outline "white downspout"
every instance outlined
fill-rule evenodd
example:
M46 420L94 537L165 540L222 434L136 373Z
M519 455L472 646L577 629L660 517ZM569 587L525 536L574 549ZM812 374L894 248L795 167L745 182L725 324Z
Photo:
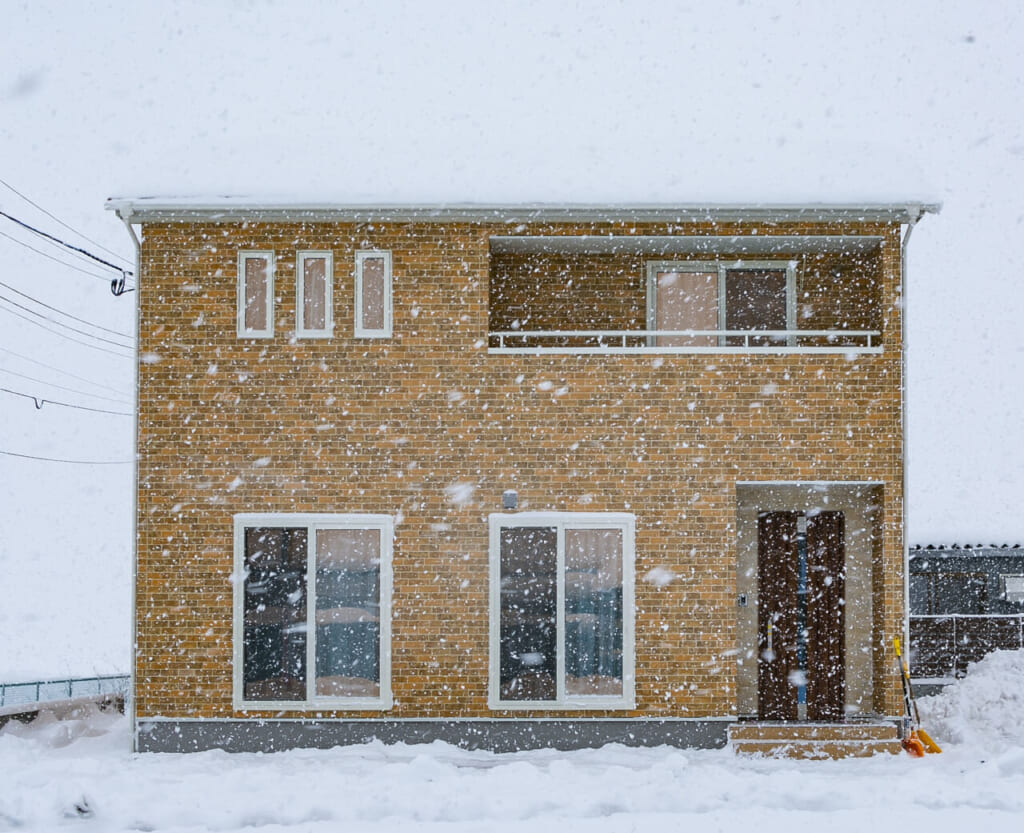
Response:
M903 505L902 519L903 561L903 602L904 606L902 643L905 647L903 654L909 667L911 663L909 625L910 601L909 546L907 535L909 512L909 468L907 426L907 393L908 341L907 337L908 323L908 304L907 247L913 231L925 212L919 205L909 221L902 239L901 248L900 300L901 306L901 426L903 489L902 501ZM887 652L889 646L884 646Z
M138 567L138 528L139 423L138 410L139 376L138 347L139 343L141 282L141 243L131 223L130 209L123 213L121 208L115 212L125 226L131 236L135 251L135 269L136 291L135 320L136 354L133 412L135 416L132 499L132 562L131 585L131 659L129 693L126 711L131 729L131 749L133 753L138 751L138 743L136 723L136 689L137 623L137 612L136 608Z

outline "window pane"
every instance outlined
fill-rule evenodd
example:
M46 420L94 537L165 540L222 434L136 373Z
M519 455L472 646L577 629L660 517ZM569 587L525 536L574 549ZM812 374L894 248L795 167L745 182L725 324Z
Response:
M622 560L623 537L620 529L565 529L565 652L566 694L573 695L621 696L623 692L623 627Z
M557 696L557 530L552 527L512 527L502 529L500 535L500 627L501 641L500 664L500 699L505 700L555 700Z
M380 693L380 531L376 529L321 529L316 532L316 675L315 695L319 697L378 697Z
M367 257L362 260L361 287L361 325L364 330L381 330L385 329L386 280L385 259L381 257Z
M307 532L305 528L246 528L245 533L245 562L243 659L244 699L252 701L305 700L305 686L306 630L306 588Z
M718 330L718 274L717 270L713 272L662 271L656 274L656 330ZM658 337L657 345L680 346L696 345L713 346L718 342L715 336L672 337Z
M1003 574L1001 577L1003 585L1003 597L1005 601L1019 604L1024 602L1024 575L1010 574Z
M785 330L787 322L786 310L787 270L745 269L731 269L726 272L726 329L746 331L753 330ZM761 336L749 338L750 345L786 345L786 338ZM732 337L726 340L729 345L744 345L744 337Z
M269 330L268 319L267 294L268 286L268 262L266 258L249 256L244 259L244 325L246 330L257 331Z
M328 327L327 310L327 287L326 258L305 256L303 260L303 330L324 330Z

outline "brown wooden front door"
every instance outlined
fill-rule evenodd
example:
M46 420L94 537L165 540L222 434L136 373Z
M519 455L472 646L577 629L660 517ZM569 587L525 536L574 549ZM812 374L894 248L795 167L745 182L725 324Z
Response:
M808 516L806 526L807 580L806 584L807 670L807 717L813 721L841 721L844 715L845 691L844 609L845 599L845 543L844 516L842 512L829 511Z
M806 683L807 719L814 721L841 721L845 696L844 625L844 520L842 512L822 512L807 516L805 533L801 531L800 514L794 511L762 512L758 518L758 717L762 720L797 721L800 689Z

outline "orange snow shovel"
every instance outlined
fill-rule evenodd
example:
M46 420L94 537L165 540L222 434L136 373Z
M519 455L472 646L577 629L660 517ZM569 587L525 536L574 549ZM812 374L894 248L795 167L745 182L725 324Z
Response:
M941 749L929 735L920 726L919 712L913 694L908 670L901 655L899 637L894 639L895 651L902 682L906 715L905 722L906 729L901 744L905 751L913 757L922 757L926 753L941 753Z

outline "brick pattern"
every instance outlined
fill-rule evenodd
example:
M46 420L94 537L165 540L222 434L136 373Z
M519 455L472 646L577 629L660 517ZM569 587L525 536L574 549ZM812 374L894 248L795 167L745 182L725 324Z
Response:
M232 709L232 515L241 512L389 513L395 516L392 685L395 717L545 715L488 711L488 513L500 511L503 490L517 490L520 510L625 511L636 513L637 709L617 716L719 716L731 714L735 693L735 530L737 481L872 480L884 482L884 532L874 590L877 614L876 709L889 715L900 712L898 685L886 649L902 622L902 443L898 226L790 225L758 229L760 233L870 233L885 237L873 276L887 352L876 355L640 355L618 356L489 355L486 346L489 321L505 320L489 308L489 234L509 234L508 227L465 224L209 224L146 225L140 282L136 710L140 717L224 717L237 714ZM393 252L394 338L382 340L353 339L353 252L373 248ZM326 340L295 340L295 251L304 249L333 251L335 336ZM275 250L275 336L267 341L235 337L237 250ZM643 318L643 305L614 294L626 287L633 298L641 268L629 259L609 271L610 286L582 281L571 288L588 294L584 305L612 322L617 314ZM527 234L749 234L745 224L675 226L610 224L530 225ZM557 323L573 308L569 288L533 321ZM475 484L469 501L450 503L444 487L459 483ZM679 577L663 588L643 579L656 566ZM511 288L523 266L497 263L496 274ZM547 280L557 258L531 259Z

